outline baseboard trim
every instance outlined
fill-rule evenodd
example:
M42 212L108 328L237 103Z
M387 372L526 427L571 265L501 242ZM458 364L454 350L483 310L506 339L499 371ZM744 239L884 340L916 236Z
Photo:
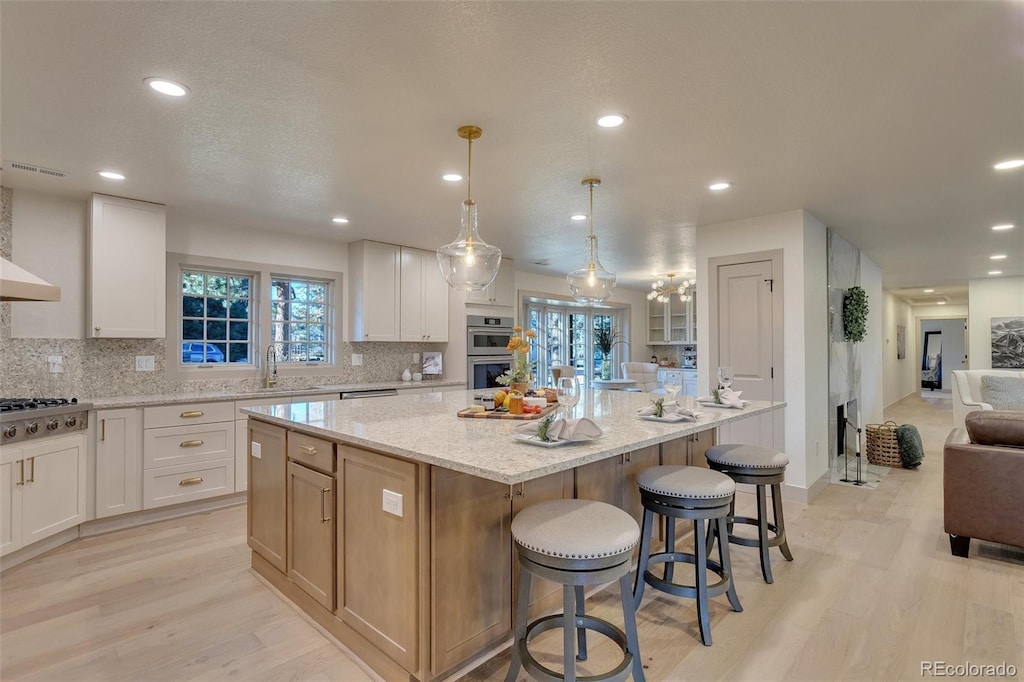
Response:
M784 499L806 505L812 504L814 499L828 486L831 480L831 473L827 471L807 488L806 488L783 483L784 495Z
M87 537L152 523L215 510L246 503L246 491L218 497L148 510L88 521L79 526L81 537Z
M49 537L22 548L0 558L0 573L31 560L47 552L70 542L80 537L80 525L72 528L66 529Z

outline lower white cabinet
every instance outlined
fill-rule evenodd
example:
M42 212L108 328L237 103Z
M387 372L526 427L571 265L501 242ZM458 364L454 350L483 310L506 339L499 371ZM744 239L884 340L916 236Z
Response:
M685 395L698 396L697 383L697 369L683 369L683 380L682 393Z
M0 521L0 555L12 552L82 523L86 517L86 472L87 440L84 432L73 435L46 439L17 448L6 448L0 451L0 481L2 481L0 511L4 515Z
M96 489L95 499L96 519L137 511L142 508L142 414L140 409L97 410L95 417Z

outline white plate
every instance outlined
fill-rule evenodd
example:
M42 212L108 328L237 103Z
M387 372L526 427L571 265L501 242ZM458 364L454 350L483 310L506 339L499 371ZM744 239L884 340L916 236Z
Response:
M724 404L717 404L713 402L706 402L698 400L698 404L707 407L719 408L728 409L741 409L747 405L751 401L743 400L741 399L742 406L735 406Z
M544 441L539 439L536 435L532 434L513 433L512 436L515 440L529 444L549 448L556 447L568 444L574 442L569 440Z
M690 418L684 415L678 414L673 414L660 417L653 415L642 415L640 418L644 420L652 421L674 423L689 420ZM693 416L696 418L696 414Z

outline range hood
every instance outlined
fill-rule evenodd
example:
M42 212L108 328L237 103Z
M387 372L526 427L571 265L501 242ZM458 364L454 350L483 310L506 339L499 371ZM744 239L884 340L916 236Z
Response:
M60 301L60 288L43 280L4 258L0 258L0 301Z

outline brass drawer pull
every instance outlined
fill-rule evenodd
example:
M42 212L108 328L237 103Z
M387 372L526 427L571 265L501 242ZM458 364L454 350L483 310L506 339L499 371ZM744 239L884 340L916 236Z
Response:
M298 449L305 454L310 455L316 455L317 451L315 447L307 445L301 445Z
M183 441L179 443L179 447L184 448L193 447L197 447L203 445L205 441L198 439L193 440L189 440Z
M201 417L205 414L201 411L196 410L192 411L184 411L180 413L180 418L194 418Z
M24 466L24 459L18 460L19 468L20 472L19 473L19 479L16 485L21 486L25 485Z
M326 508L326 502L325 502L327 494L331 492L329 488L322 488L321 491L321 523L325 523L330 521L332 519L327 515Z
M180 480L178 486L188 486L201 484L205 479L201 477L195 477L191 478Z
M29 458L30 467L30 471L29 478L25 481L28 483L34 483L35 481L34 477L35 473L35 467L34 465L35 457Z

